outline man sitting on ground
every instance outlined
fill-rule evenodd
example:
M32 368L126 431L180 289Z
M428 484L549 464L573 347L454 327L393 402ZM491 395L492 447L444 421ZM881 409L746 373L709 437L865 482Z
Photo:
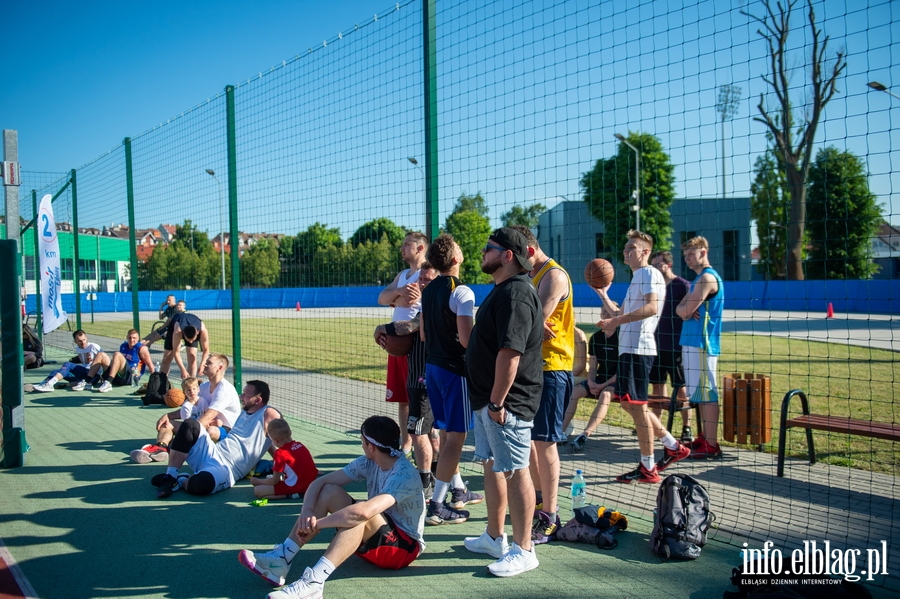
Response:
M381 568L398 569L406 567L420 555L426 546L423 537L425 510L424 496L419 475L400 449L401 430L392 419L381 416L371 416L361 426L361 441L364 454L342 469L315 480L307 490L300 516L287 538L270 552L257 554L247 550L240 551L239 562L274 585L282 585L294 559L301 547L308 543L324 528L336 528L335 533L324 554L312 568L307 567L299 580L268 595L269 599L321 598L325 581L346 559L355 554ZM366 480L368 493L366 501L356 501L342 488L352 482Z
M148 348L140 342L140 336L137 330L131 328L126 335L126 341L121 344L119 351L114 353L111 358L106 352L99 352L94 359L90 368L88 380L93 381L102 368L102 382L97 392L104 393L109 392L114 387L130 385L135 374L136 367L141 369L136 373L139 378L145 370L153 373L155 369Z
M158 487L157 498L165 498L182 488L192 495L206 495L230 488L238 480L245 478L270 447L271 443L266 434L266 428L273 419L281 417L280 413L267 405L270 397L269 387L264 381L253 380L247 383L240 397L242 412L225 438L218 443L213 442L205 427L197 419L188 419L181 424L170 446L167 472L153 477L151 483ZM186 461L193 471L193 475L179 474L179 469Z
M64 378L74 382L71 388L74 391L86 390L89 373L89 368L96 356L102 351L98 344L89 342L86 333L79 329L72 334L76 345L76 357L74 361L66 362L63 367L51 373L42 383L33 386L34 391L45 393L54 391L56 383Z

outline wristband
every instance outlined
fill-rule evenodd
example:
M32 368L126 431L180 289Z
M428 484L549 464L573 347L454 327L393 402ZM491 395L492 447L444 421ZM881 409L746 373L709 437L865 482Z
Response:
M392 322L385 325L385 329L386 333L393 336L397 336L396 330L395 326L393 322Z
M505 406L501 405L499 406L493 403L494 402L489 402L488 407L488 409L492 412L499 412L503 410Z

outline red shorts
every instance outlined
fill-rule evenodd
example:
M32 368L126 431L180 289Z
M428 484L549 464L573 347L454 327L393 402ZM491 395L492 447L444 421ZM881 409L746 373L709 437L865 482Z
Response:
M408 362L407 357L388 356L386 388L386 402L408 403L408 398L406 389L406 385L408 376Z
M357 549L356 555L380 568L397 570L406 567L416 559L421 552L421 545L394 524L387 514L381 514L387 522L383 526Z

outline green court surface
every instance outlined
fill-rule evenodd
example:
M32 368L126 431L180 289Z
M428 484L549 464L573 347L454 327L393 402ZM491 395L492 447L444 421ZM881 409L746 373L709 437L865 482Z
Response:
M251 507L252 491L248 481L241 481L233 489L200 499L180 492L165 500L157 500L149 479L164 468L161 464L138 465L129 461L128 452L152 440L154 424L165 408L144 408L128 386L105 394L61 390L48 394L26 393L26 433L30 448L23 468L0 471L0 537L35 591L43 599L138 597L154 598L265 597L271 587L237 563L239 549L266 550L285 538L300 508L300 501L273 501L263 507ZM727 589L732 568L740 564L739 548L716 538L716 529L698 561L662 561L647 548L651 523L648 513L628 511L629 529L618 536L619 546L607 552L591 546L554 543L537 547L540 568L513 578L499 580L485 572L490 559L464 550L462 537L482 533L487 513L483 504L471 507L472 518L464 524L425 528L427 550L413 565L402 571L382 571L354 557L337 570L325 586L327 598L416 597L439 593L449 596L531 598L559 597L720 598ZM322 472L339 468L361 453L357 431L315 426L289 417L297 439L308 445ZM317 560L332 534L327 530L303 550L292 567L291 580ZM463 475L474 491L483 490L479 465L464 464ZM50 368L26 372L26 381L35 382ZM561 498L561 512L569 514L569 499ZM603 489L594 488L591 495L595 504ZM364 496L363 485L350 489L357 496ZM279 407L277 392L270 405Z

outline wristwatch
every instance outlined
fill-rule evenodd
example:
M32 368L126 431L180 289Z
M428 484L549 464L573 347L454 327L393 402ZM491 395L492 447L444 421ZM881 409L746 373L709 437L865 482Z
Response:
M489 401L488 408L491 412L499 412L503 410L504 406L501 405L499 406Z

